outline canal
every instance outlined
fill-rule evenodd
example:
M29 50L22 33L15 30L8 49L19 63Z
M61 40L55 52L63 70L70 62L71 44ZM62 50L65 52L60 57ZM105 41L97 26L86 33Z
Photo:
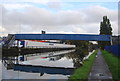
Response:
M74 49L70 50L66 50L50 52L43 53L39 53L23 55L19 54L19 56L9 57L3 57L2 59L2 63L0 63L0 65L2 68L2 79L49 79L47 80L56 79L65 79L67 80L70 75L73 74L74 70L77 68L82 66L82 64L83 60L89 56L94 51L89 52L89 51L85 49L79 50Z

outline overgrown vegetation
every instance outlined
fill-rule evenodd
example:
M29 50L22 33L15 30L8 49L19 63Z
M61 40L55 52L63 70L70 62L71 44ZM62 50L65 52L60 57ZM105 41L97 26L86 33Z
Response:
M77 40L62 40L62 42L64 42L68 44L76 45L76 49L79 50L85 49L89 51L89 52L94 50L96 48L93 47L93 43L89 42L90 41Z
M107 63L110 70L112 74L112 76L114 80L115 81L120 81L120 58L106 51L102 51L104 57Z
M89 57L90 58L84 61L83 66L79 67L81 68L76 69L73 75L71 75L68 81L86 81L88 78L88 76L92 67L93 63L95 59L95 57L97 53L97 51L96 51Z

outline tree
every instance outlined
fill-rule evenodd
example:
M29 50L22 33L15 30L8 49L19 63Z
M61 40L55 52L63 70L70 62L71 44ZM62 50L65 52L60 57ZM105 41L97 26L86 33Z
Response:
M65 42L71 44L76 45L77 48L82 49L88 49L89 42L88 41L76 40L68 40Z
M110 21L107 17L108 16L103 16L103 20L100 24L100 35L112 35L112 30L111 26Z
M108 16L103 16L103 20L100 24L100 35L112 35L112 28L110 22L110 20L106 17ZM98 41L99 46L103 49L104 49L104 46L110 45L110 40L109 42L107 41L108 42L104 41Z

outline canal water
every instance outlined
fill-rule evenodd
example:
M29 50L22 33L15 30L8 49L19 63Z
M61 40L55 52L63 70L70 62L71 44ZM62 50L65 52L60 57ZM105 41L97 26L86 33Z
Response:
M89 51L85 49L83 50L78 50L72 49L74 50L67 50L51 52L43 53L39 53L23 55L20 55L16 57L3 57L3 59L1 63L0 61L0 65L2 68L2 79L46 79L50 80L55 79L65 79L67 80L70 75L73 74L74 70L77 68L82 66L82 64L83 60L92 54L93 50L92 52L87 52Z

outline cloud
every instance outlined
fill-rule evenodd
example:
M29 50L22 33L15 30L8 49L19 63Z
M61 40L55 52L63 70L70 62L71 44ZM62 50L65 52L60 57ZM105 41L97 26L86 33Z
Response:
M119 34L120 35L119 31L120 33L120 31L117 30L119 30L118 26L118 22L113 22L111 23L113 30L112 28L113 35L115 35Z
M9 3L4 3L3 5L6 9L10 10L15 9L24 9L22 8L33 6L29 4L24 4L12 3L13 4Z
M5 7L2 8L3 14L4 12L2 19L4 29L7 29L4 31L11 33L21 32L25 33L30 32L41 32L39 31L44 30L48 32L52 32L61 33L61 32L65 33L77 33L81 34L82 33L86 33L99 34L99 27L101 20L102 22L102 17L105 15L107 15L110 20L111 20L112 26L114 30L113 29L114 34L116 33L117 29L116 30L117 26L116 24L118 15L117 12L117 10L111 10L107 8L100 6L93 6L89 8L86 8L74 10L60 10L55 13L48 9L44 8L39 8L34 6L30 6L28 7L24 7L25 12L15 11L17 10L12 10L8 11ZM55 6L57 5L53 5L53 7Z
M99 21L103 18L100 17L107 16L111 19L109 20L116 21L117 21L118 15L118 14L117 10L111 10L107 8L100 6L92 6L88 8L83 10L82 11L86 14L85 19L86 21L91 23L92 22L101 22Z
M1 26L0 27L0 32L4 32L6 29Z
M48 0L5 0L1 2L4 3L23 3L28 2L35 3L46 4L50 1Z
M53 1L51 2L55 1L58 2L56 1L67 2L119 2L119 0L98 0L100 1L96 0L83 0L85 1L81 0L4 0L3 2L13 3L18 2L28 2L39 3L46 4L48 2Z
M58 2L54 1L56 2L49 2L47 3L49 8L57 10L61 9L61 3L57 1Z

